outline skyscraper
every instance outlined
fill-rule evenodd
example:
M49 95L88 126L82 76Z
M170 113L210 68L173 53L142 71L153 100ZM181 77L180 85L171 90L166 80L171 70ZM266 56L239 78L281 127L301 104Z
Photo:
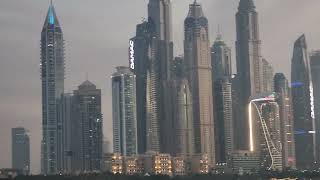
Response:
M30 170L30 143L29 136L26 129L21 127L17 127L19 128L13 128L12 131L12 168L15 169L22 170L25 175L29 174Z
M150 86L150 79L149 74L150 76L150 68L153 67L150 61L152 49L151 48L152 39L151 30L152 27L149 22L144 22L137 25L136 30L136 36L129 41L129 53L130 57L129 66L136 76L136 86L137 118L137 128L140 130L137 132L138 146L138 150L139 154L144 154L147 150L147 109L151 109L147 105L147 92L152 92L146 89ZM131 64L133 59L134 65L132 70Z
M273 79L274 75L273 67L271 65L267 60L263 58L262 61L262 92L273 92L274 90L274 83Z
M88 172L101 170L102 156L103 130L102 129L103 123L101 109L101 90L96 88L94 84L87 80L74 91L74 107L73 120L75 132L74 133L77 139L73 146L74 159L73 164L73 171Z
M320 162L320 51L315 51L311 53L310 60L311 72L312 76L313 88L314 102L315 118L316 142L316 153L317 151L316 157L316 161L319 162Z
M281 133L282 149L283 163L283 167L289 167L294 168L296 167L295 154L295 148L294 133L293 129L294 127L292 115L292 106L289 86L288 81L283 73L277 73L274 77L274 81L275 93L276 91L278 97L276 101L279 105L279 113L281 124Z
M262 75L261 54L260 49L261 43L259 35L258 13L256 12L255 7L253 0L240 0L238 11L236 15L236 21L237 39L236 44L237 72L241 83L240 90L241 93L240 106L242 114L236 119L242 123L236 123L242 126L234 128L241 129L237 135L237 136L242 137L239 140L240 149L248 149L248 142L249 138L248 129L248 118L244 112L247 112L247 109L250 97L255 95L261 92L262 88Z
M61 98L61 100L59 104L61 123L62 129L60 134L59 134L61 141L59 146L59 150L62 154L59 160L58 161L62 164L61 169L62 172L68 173L72 172L72 163L73 159L72 144L76 142L78 138L77 136L74 136L73 132L76 130L73 128L78 126L74 124L74 120L72 119L73 109L73 95L70 93L64 93Z
M275 102L276 98L275 94L263 93L251 98L249 105L248 111L249 119L248 117L249 125L249 143L250 151L257 154L260 158L261 169L272 170L282 170L282 156L281 133L280 135L281 127L279 113L279 105Z
M137 134L136 94L136 80L135 75L131 72L129 68L125 67L117 67L117 71L112 76L112 85L113 123L113 139L114 153L119 153L125 156L129 156L134 155L138 153Z
M304 34L295 41L294 46L291 68L291 84L292 90L293 112L294 124L295 132L296 158L297 168L301 169L310 168L313 164L315 160L315 140L314 117L313 87L312 83L309 56L307 49L307 45L306 40Z
M184 22L185 28L184 53L186 65L186 71L188 82L189 80L190 91L192 95L194 122L195 144L195 153L203 154L207 154L209 158L209 163L212 167L215 163L214 140L214 123L213 110L212 87L212 78L211 57L208 30L208 19L204 16L201 5L195 2L189 6L189 12L187 17Z
M233 132L232 103L232 87L230 81L232 72L231 59L231 49L228 47L226 45L222 39L221 35L218 35L211 49L211 61L213 69L212 72L213 87L214 91L213 90L214 103L215 103L213 111L214 112L215 126L214 124L215 129L216 161L220 163L225 163L230 162L232 152L234 148L233 141L234 137L233 136L234 130Z
M176 138L175 143L176 148L175 153L178 155L191 156L193 155L195 151L194 136L194 128L193 111L192 96L190 90L188 81L186 79L182 79L177 81L178 85L177 92L177 102L178 100L177 107L177 116L174 125L174 133L175 131L174 137Z
M59 147L58 147L61 141L59 134L62 129L59 117L58 103L64 91L64 80L65 76L64 71L64 43L62 30L56 15L55 10L52 4L50 4L41 35L41 69L42 91L42 131L43 135L42 140L42 173L47 174L54 174L61 170L61 165L59 161L62 155Z
M215 104L214 109L215 117L214 115L215 121L214 125L215 129L215 137L216 159L217 163L230 163L232 153L234 149L234 136L233 123L232 90L232 86L230 82L229 77L224 78L216 81L214 85L214 96Z
M173 85L171 79L171 62L173 59L173 52L172 31L171 0L149 0L148 9L148 21L150 24L152 30L153 42L153 47L152 51L154 58L153 64L148 68L154 68L150 72L154 71L155 78L154 81L156 82L150 82L150 84L154 83L157 88L155 88L155 93L157 106L156 115L158 124L159 132L159 136L155 139L159 139L159 151L165 153L171 153L171 140L170 133L168 133L168 125L174 121L172 114L172 108L167 108L170 103L171 99L167 97L171 94Z
M223 79L225 77L231 77L232 73L231 54L231 49L227 46L223 40L221 35L219 34L214 42L214 43L211 49L211 55L212 69L213 67L212 73L213 71L212 80L214 81Z

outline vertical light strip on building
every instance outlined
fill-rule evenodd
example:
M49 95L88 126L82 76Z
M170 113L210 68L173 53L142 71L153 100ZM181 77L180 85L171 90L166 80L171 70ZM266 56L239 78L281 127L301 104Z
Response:
M251 107L252 102L250 102L249 105L249 131L250 135L249 133L250 137L250 151L254 151L253 135L253 129L252 114L252 105Z

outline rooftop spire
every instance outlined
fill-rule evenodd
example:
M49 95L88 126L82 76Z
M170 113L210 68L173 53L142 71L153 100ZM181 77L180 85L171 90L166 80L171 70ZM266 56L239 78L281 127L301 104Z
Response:
M201 6L198 2L197 4L197 0L194 0L194 3L189 5L189 10L188 17L193 17L195 18L204 17L204 14Z
M51 25L60 26L56 15L55 10L53 3L53 0L50 0L49 8L47 14L45 22L44 27L48 27L46 26Z

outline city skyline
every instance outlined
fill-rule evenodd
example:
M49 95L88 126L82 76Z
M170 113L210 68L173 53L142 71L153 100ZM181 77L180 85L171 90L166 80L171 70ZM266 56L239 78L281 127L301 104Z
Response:
M67 49L66 55L67 55L66 59L67 67L71 69L68 70L66 81L68 82L65 84L72 84L72 86L74 86L79 83L74 83L74 81L82 81L84 79L85 73L87 70L90 76L90 80L92 79L95 83L96 81L100 82L96 84L101 87L104 87L103 93L106 97L103 98L110 100L111 95L110 86L108 82L108 88L105 88L105 81L108 80L108 76L110 76L112 72L111 68L106 70L105 68L117 66L115 65L127 65L128 60L127 53L126 54L128 46L127 44L129 37L127 38L128 37L123 37L123 35L118 35L120 36L115 38L121 38L116 40L112 38L110 38L114 40L114 42L118 42L119 41L121 42L120 46L119 44L116 43L115 46L117 47L119 45L119 52L115 53L118 54L116 58L112 58L117 60L114 61L116 62L111 62L115 64L110 65L108 64L109 54L113 54L111 53L106 53L106 57L102 57L104 56L97 58L98 59L95 64L91 62L96 59L93 58L91 58L90 53L93 53L95 50L92 51L92 49L87 53L89 54L87 58L89 59L81 58L80 58L81 56L77 57L79 58L74 58L78 56L77 53L82 51L75 45L78 44L73 42L77 42L77 40L72 38L79 38L77 37L73 37L73 33L72 31L76 30L75 29L67 27L69 26L67 22L63 22L63 19L66 17L67 17L72 20L75 20L76 24L78 20L77 19L79 18L78 26L79 25L81 24L80 21L84 17L79 16L65 16L66 10L61 1L56 1L55 4L60 21L62 21L62 23L61 23L64 30L64 31L68 32L65 37L66 41L66 45L65 45ZM37 106L39 106L39 104L41 101L39 100L41 96L40 97L39 88L39 70L35 68L39 67L36 64L36 62L39 62L38 52L39 50L39 38L40 40L39 34L39 30L41 26L42 25L38 26L38 25L34 27L38 31L36 31L34 36L34 34L30 37L33 37L35 38L33 42L37 44L33 44L32 49L33 47L32 52L37 52L37 54L34 54L30 55L34 58L32 58L33 66L35 65L35 67L32 67L32 75L30 76L32 79L32 83L28 84L33 88L29 89L31 87L26 87L26 92L22 93L22 94L26 95L31 99L26 99L27 103L26 102L27 106L23 106L23 103L22 103L20 111L16 108L14 108L18 106L18 102L20 105L20 101L14 101L11 103L17 103L15 104L7 104L7 106L4 105L6 104L1 104L2 106L7 107L11 105L13 105L12 109L13 108L16 111L20 112L21 111L27 113L30 104L29 103L29 101L33 103L30 103L34 105ZM30 111L36 114L34 115L28 115L31 117L23 118L26 116L23 114L19 115L14 118L13 116L7 114L2 111L0 112L1 116L3 114L5 114L3 118L9 120L5 120L6 122L12 119L15 119L14 122L18 122L22 119L28 119L24 121L29 123L26 124L32 124L33 126L33 123L36 124L40 122L41 117L41 113L39 113L39 110ZM286 58L286 63L284 63L284 65L280 65L280 67L279 69L276 69L275 72L280 72L284 71L287 75L289 72L289 68L283 68L282 70L280 69L281 67L285 67L285 65L290 66L289 64L291 57L291 53L288 53L291 51L292 45L291 45L293 40L301 34L303 32L296 32L289 38L288 38L289 40L283 42L286 44L286 49L287 47L288 51L287 53L286 50L281 51L281 56L285 56L289 58ZM178 20L176 19L178 18L173 18L175 19L174 26L174 36L173 34L175 45L175 49L179 55L179 52L183 52L181 51L183 48L182 37L179 37L179 34L176 38L177 32L180 32L181 34L183 26L180 25L180 23L184 21L180 19ZM205 7L204 10L207 17L208 15L210 30L210 42L211 42L215 39L213 39L215 36L215 32L216 32L214 27L217 27L218 21L217 23L211 19L209 18L213 16L210 10L212 8L208 8L207 4L208 4L209 6L210 2L203 0L200 2L204 4L207 2L206 6L203 7ZM262 52L263 56L267 58L274 66L276 62L279 61L276 57L278 55L276 55L265 53L265 48L266 50L264 43L265 45L266 41L264 38L266 32L268 32L265 28L264 30L265 25L262 27L260 27L260 34L263 34L261 38L259 39L262 39ZM235 38L231 38L229 37L234 37L235 32L234 28L224 28L225 25L227 27L225 24L224 26L222 26L222 31L223 37L227 40L227 44L229 44L231 45L233 54L234 54L234 42ZM14 98L13 99L15 98L11 97L11 93L14 94L15 91L12 88L11 90L12 86L11 87L10 84L14 86L16 84L14 83L20 84L19 81L15 81L15 79L13 79L13 82L6 82L4 80L1 79L1 82L5 82L5 83L4 84L8 83L9 85L10 86L4 86L5 88L5 91L0 91L0 92L4 92L4 93L0 95L1 97L4 96L5 101L3 102L8 102L10 98ZM190 2L182 2L184 3L173 1L173 4L176 5L172 7L175 8L177 8L177 16L185 17L187 9L188 8L184 8L187 7ZM107 127L103 128L110 130L112 126L110 125L111 119L111 107L110 103L103 105L104 110L104 114L106 118L106 122L108 123L105 123ZM30 129L29 127L27 128L31 130L31 135L34 136L36 136L36 138L31 138L31 143L35 144L33 145L38 145L40 143L39 138L39 134L41 133L37 132L41 130L36 129L31 127ZM128 26L126 26L125 30L127 33L128 29L129 29L131 33L132 34L126 33L126 36L134 35L133 34L135 30L135 22L136 24L138 20L139 23L139 17L133 17L136 19L132 21L132 23L128 23ZM227 23L232 27L234 27L234 19L233 21L234 13L235 15L234 7L233 6L238 6L236 1L232 6L228 6L228 13L230 13L226 16L233 18L230 22ZM21 49L19 47L17 55L14 55L12 56L16 58L18 59L22 59L27 61L31 61L30 60L27 55L26 58L24 54L25 52ZM43 8L42 6L40 7L44 9L41 10L41 14L36 14L39 19L39 22L41 18L41 23L38 24L40 24L42 23L45 11L46 11L48 6L48 2L44 3L43 4ZM310 38L317 35L309 33L308 34L307 32L307 36L308 44L312 44L312 42L320 38ZM99 62L101 61L99 60L104 61L104 63L107 63L103 66L104 68L99 69L99 74L94 72L92 77L91 72L93 72L93 69L97 67L95 66L102 66L103 62ZM267 15L262 13L265 13L262 11L263 9L259 3L260 2L256 2L256 5L259 12L260 16L265 16ZM6 67L6 62L7 63L5 56L6 58L7 53L3 52L1 54L4 54L4 56L3 58L0 54L1 61L2 64L3 62L2 58L6 60L4 62L5 66L1 65L1 67ZM139 4L139 7L145 11L147 5L146 0L145 2L141 2L141 4ZM1 127L1 131L2 132L6 132L6 130L2 128L8 128L14 125L12 124L8 123L10 124L4 124L4 127ZM85 44L83 40L88 40L85 38L89 38L92 36L88 35L87 37L81 37L82 42L80 41L77 43L84 43L86 48L87 48L88 45L86 43ZM0 159L2 163L3 162L7 162L3 164L0 164L0 168L1 167L9 166L8 161L9 160L4 160ZM9 45L10 47L11 43L9 42L16 42L14 41L18 39L14 39L5 42L8 42L8 44L4 45L2 43L0 47L5 46L3 47L8 47L5 45ZM27 95L30 93L24 94L24 93L28 92L28 89L30 92L35 89L37 90L35 91L39 93L31 93L32 95L31 97ZM85 67L82 65L86 63L81 61L89 61L89 63L87 64L88 66L88 70L81 67ZM102 43L100 47L100 48L104 48L105 43L104 45L103 43L108 42L108 38L106 38L106 40L100 42ZM5 68L0 70L4 72L4 74L1 74L1 76L8 77L6 76L7 74L5 73L8 73ZM1 144L3 144L3 143L8 145L9 144L5 142L8 141L3 138L0 139ZM124 3L122 3L126 1L119 1L120 5L118 6L122 5L122 7L126 7L127 5L125 5L126 3ZM19 71L19 68L17 67L13 67L11 68L15 68L11 70L10 71L10 72ZM102 34L99 35L101 36L106 36L108 35L107 31L104 30ZM25 80L22 82L28 82L30 78L26 79L24 79L26 75L23 74L24 77L20 79ZM105 21L106 24L105 28L111 27L106 25L109 24L109 22L107 18ZM3 5L9 5L3 7L10 7L11 2L7 4L5 3L7 2L0 2L5 4ZM36 156L34 154L32 160L33 161L39 161L39 159L34 157ZM259 19L260 23L260 24L264 24L263 19L261 18ZM65 92L69 92L72 88L73 87L67 87L67 91ZM4 134L2 134L1 132L1 136L5 137L9 137L8 135ZM27 71L26 72L30 73L29 69L27 68L22 69ZM2 152L4 151L8 151L1 148L0 151L0 153L4 153ZM223 20L223 16L222 18L221 16L219 21L222 22ZM89 39L89 43L90 42L94 43L94 38L93 38L91 42ZM235 59L233 56L232 61L234 63L235 63ZM14 26L8 26L14 29L15 28L17 28ZM121 59L121 64L117 63L120 61L117 59ZM224 3L220 2L217 0L217 4L221 3L222 4ZM273 35L273 33L266 33L270 35L269 36ZM307 17L303 16L303 19L308 19ZM78 59L80 59L81 63L77 62ZM110 134L107 134L107 135L110 140ZM95 65L93 65L93 66L89 64L90 62ZM18 74L25 71L20 71L22 72L17 72L17 74ZM128 5L128 8L127 10L131 9L129 7L130 5ZM146 17L146 15L144 14L140 16L142 16ZM23 38L28 39L30 39L29 38L25 38L30 36L27 36ZM273 48L273 52L274 51L278 49ZM34 163L36 164L39 162L32 162L34 165ZM18 94L15 94L15 96L19 97ZM112 28L109 32L113 32ZM3 19L2 20L0 16L0 21L3 21ZM24 99L25 98L20 96L20 98ZM74 23L68 22L72 25ZM176 21L180 21L179 22L175 24ZM19 55L23 57L17 58L17 57L19 57ZM316 45L314 46L310 46L313 47L317 47ZM69 50L71 50L70 54L69 55ZM106 102L110 102L112 101L103 101ZM178 8L178 5L182 5L181 7L179 6ZM228 32L228 31L230 31L230 36ZM78 32L81 34L84 32ZM26 48L26 46L23 46L23 48ZM39 109L39 107L38 107L34 109ZM69 2L65 3L68 5ZM7 11L4 11L4 15L6 12ZM225 31L224 30L224 29L229 29ZM33 170L35 167L32 166ZM63 9L65 11L63 14ZM6 21L6 19L4 19L5 23ZM19 32L22 34L23 34L23 32ZM118 56L120 57L121 55L121 58L118 58ZM14 65L10 64L8 64L12 66ZM73 83L68 83L71 81ZM37 121L33 119L38 119ZM23 125L24 125L24 123L20 123ZM268 3L264 4L267 5L268 5ZM24 6L27 7L28 7L28 5ZM0 110L3 110L2 107ZM37 4L41 4L43 3L39 3ZM80 64L80 66L78 65L76 64ZM6 89L8 87L9 90ZM213 2L211 5L214 4ZM77 13L81 14L80 12ZM2 49L1 47L0 52ZM23 3L24 2L20 3L23 4ZM129 4L131 3L127 3L127 4ZM104 20L104 18L101 19ZM28 52L25 53L28 54ZM82 53L81 53L82 55L84 54ZM11 57L7 58L10 59L10 58ZM110 59L112 59L111 56ZM22 87L21 84L20 87ZM6 110L5 107L4 110ZM85 4L87 3L82 3ZM61 9L60 11L58 10ZM136 15L139 16L141 15ZM100 28L102 29L101 26ZM268 45L271 46L273 45ZM2 48L5 49L7 48ZM21 101L24 102L26 101ZM14 3L13 1L12 3ZM112 3L114 3L113 1ZM309 3L308 1L307 3ZM70 3L69 5L71 5ZM219 10L218 8L217 10ZM61 11L62 13L60 13ZM179 11L179 15L178 13ZM175 15L173 16L175 17ZM26 22L25 20L24 22ZM220 23L222 25L224 25L222 24ZM270 27L272 27L271 25ZM282 35L281 33L280 35ZM112 44L111 42L110 44ZM14 45L13 47L15 47ZM83 46L82 48L84 48ZM312 50L311 48L310 50ZM20 53L21 51L21 55ZM102 54L104 54L103 52ZM10 95L8 95L9 93ZM33 150L32 152L34 152ZM5 153L7 152L3 152ZM271 3L272 5L272 2ZM107 3L106 4L107 6ZM226 4L227 6L227 3ZM2 14L2 11L1 12ZM31 38L32 39L34 38ZM268 50L267 51L268 53ZM92 70L89 70L90 69ZM73 73L70 73L71 72ZM38 76L35 76L36 75ZM35 118L36 117L38 118Z

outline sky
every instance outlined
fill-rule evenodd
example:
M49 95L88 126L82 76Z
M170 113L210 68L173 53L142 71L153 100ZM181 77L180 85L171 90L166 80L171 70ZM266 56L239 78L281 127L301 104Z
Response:
M66 60L66 69L65 92L71 92L86 79L88 73L88 79L102 89L104 125L104 136L112 141L111 75L115 70L115 66L128 65L128 43L130 38L134 36L136 24L140 23L147 15L147 0L54 0L56 12L64 33ZM0 0L0 168L11 167L11 128L22 126L28 129L31 140L31 168L33 173L40 173L41 113L40 49L40 34L48 8L49 0ZM260 30L260 35L262 42L262 54L273 66L276 72L283 72L290 78L290 62L294 41L305 32L310 51L320 49L320 15L319 10L320 0L255 0L259 14ZM219 26L222 35L227 44L232 48L233 56L235 51L235 14L237 10L238 0L197 0L203 5L204 13L208 16L211 42L215 39ZM173 31L175 56L183 53L183 23L188 11L188 4L194 0L172 0L173 8Z

